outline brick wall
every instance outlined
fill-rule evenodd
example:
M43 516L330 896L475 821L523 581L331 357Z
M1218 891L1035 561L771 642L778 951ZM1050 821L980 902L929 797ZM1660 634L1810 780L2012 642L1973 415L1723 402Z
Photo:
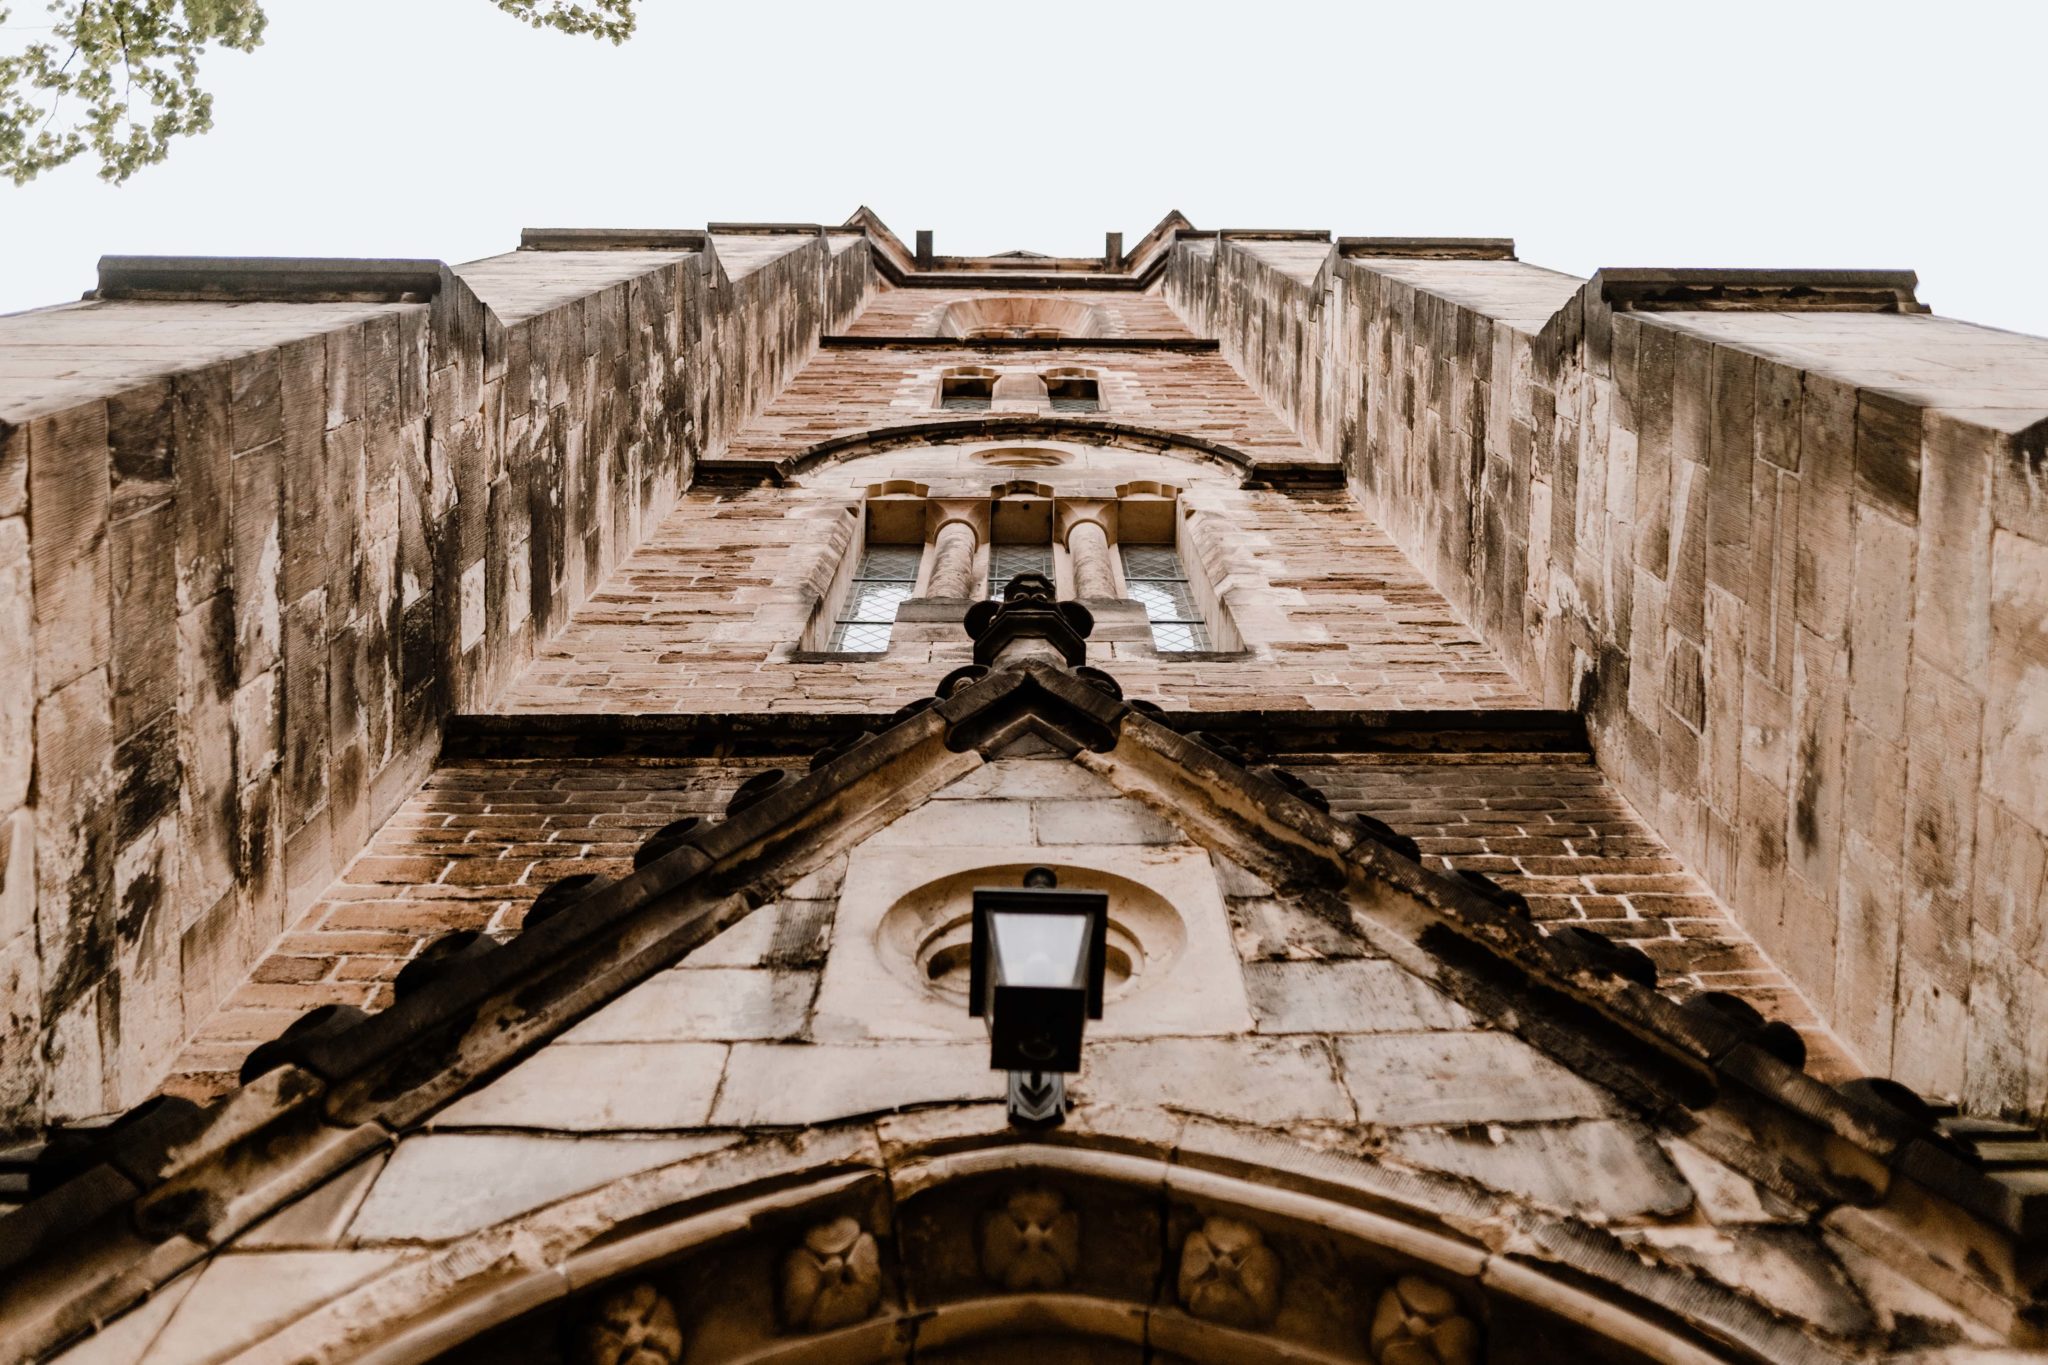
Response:
M678 496L699 453L727 437L866 295L869 257L833 239L738 242L730 271L711 253L523 252L447 273L432 304L93 302L0 320L10 365L0 383L0 751L0 1028L9 1062L0 1078L0 1129L108 1111L147 1095L185 1039L429 771L450 709L481 706Z
M1836 312L1614 312L1594 286L1510 262L1330 258L1319 280L1253 243L1223 241L1180 252L1169 267L1168 296L1197 329L1212 325L1232 358L1317 451L1342 460L1364 503L1430 580L1545 701L1586 711L1603 768L1793 978L1868 1068L1982 1109L2048 1110L2047 801L2039 775L2048 764L2048 500L2041 475L2048 438L2048 343L1923 316Z
M1642 949L1658 967L1660 989L1680 999L1705 989L1730 992L1750 1001L1768 1017L1793 1023L1807 1040L1810 1072L1830 1081L1861 1074L1782 970L1765 957L1700 878L1684 865L1591 762L1578 757L1525 755L1498 762L1446 756L1378 757L1331 755L1321 760L1289 758L1289 766L1328 794L1334 811L1369 813L1416 840L1425 858L1446 867L1477 872L1527 897L1533 918L1553 928L1569 922Z
M852 336L938 336L946 309L963 300L979 301L1004 294L999 281L992 281L987 288L972 290L943 289L927 287L882 287L845 332ZM1184 338L1192 334L1158 292L1134 294L1097 291L1035 291L1014 295L1027 301L1050 300L1075 303L1096 310L1102 322L1098 335L1113 337Z
M391 981L425 943L451 930L479 930L503 941L516 933L532 900L551 882L577 873L616 877L630 873L632 854L651 832L685 815L715 817L740 783L769 762L675 760L662 762L482 762L441 767L389 818L363 851L200 1026L170 1068L164 1090L204 1099L231 1089L245 1055L309 1010L329 1003L378 1010L392 1002Z
M937 409L941 374L955 367L978 366L1034 372L1075 366L1099 374L1103 407L1100 423L1172 433L1229 447L1254 460L1300 461L1308 457L1297 437L1218 355L1160 351L1127 352L1070 347L1055 349L978 349L963 345L958 349L828 349L821 352L762 413L734 438L726 454L734 460L791 460L828 441L876 429L944 422L958 423L969 414Z
M867 456L816 469L796 488L694 492L540 652L499 709L522 712L888 711L924 695L952 668L971 661L971 642L959 624L899 630L886 659L851 662L805 661L796 650L850 542L861 489L872 482L905 477L926 484L934 495L987 495L992 482L1020 471L984 466L972 443ZM1188 709L1393 708L1532 705L1499 663L1343 492L1306 494L1246 489L1235 470L1172 456L1074 448L1065 467L1021 471L1066 496L1111 495L1121 482L1143 479L1179 484L1194 546L1246 646L1243 658L1177 660L1144 646L1104 640L1091 644L1090 660L1114 672L1129 694ZM791 391L811 384L808 370ZM861 420L851 403L844 420Z

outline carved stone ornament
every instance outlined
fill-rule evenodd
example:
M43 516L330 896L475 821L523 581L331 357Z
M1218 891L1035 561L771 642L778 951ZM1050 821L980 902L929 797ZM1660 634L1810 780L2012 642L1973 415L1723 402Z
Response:
M1017 1189L982 1221L981 1264L989 1280L1013 1291L1061 1289L1071 1280L1079 1264L1080 1217L1058 1192L1040 1187Z
M1368 1336L1374 1365L1477 1365L1481 1359L1479 1327L1464 1314L1457 1298L1447 1289L1419 1276L1399 1277L1379 1295Z
M800 1246L790 1252L784 1261L781 1299L785 1321L793 1331L824 1332L864 1320L874 1312L881 1296L881 1263L876 1239L852 1217L840 1217L811 1228Z
M676 1365L683 1353L684 1339L671 1301L650 1284L636 1281L606 1294L582 1329L579 1354L575 1358L580 1365Z
M1279 1261L1256 1228L1233 1219L1218 1216L1210 1218L1184 1241L1177 1288L1183 1305L1195 1316L1228 1326L1244 1328L1260 1326L1271 1319L1279 1306L1281 1275Z

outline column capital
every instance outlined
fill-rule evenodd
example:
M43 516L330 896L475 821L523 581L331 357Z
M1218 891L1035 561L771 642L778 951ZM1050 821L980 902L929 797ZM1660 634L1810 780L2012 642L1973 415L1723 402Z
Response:
M990 522L990 503L987 497L942 497L925 500L927 540L936 541L940 531L950 524L964 524L973 535L977 546L987 541Z
M1059 544L1069 547L1069 537L1077 526L1085 524L1095 526L1101 530L1106 540L1114 541L1117 535L1118 519L1118 504L1115 498L1056 498L1054 502L1054 535Z

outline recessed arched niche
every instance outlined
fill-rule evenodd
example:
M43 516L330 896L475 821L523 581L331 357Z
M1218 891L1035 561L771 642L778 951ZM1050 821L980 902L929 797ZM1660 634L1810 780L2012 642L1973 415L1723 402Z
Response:
M941 315L937 335L973 339L999 338L1051 339L1095 337L1104 331L1103 313L1098 308L1072 299L1028 295L969 298L950 303Z

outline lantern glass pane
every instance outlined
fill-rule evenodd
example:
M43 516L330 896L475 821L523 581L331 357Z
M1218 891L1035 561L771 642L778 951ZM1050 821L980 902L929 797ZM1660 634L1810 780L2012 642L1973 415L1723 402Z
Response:
M1012 913L996 912L989 917L994 976L999 985L1085 989L1088 953L1089 917L1075 914Z

